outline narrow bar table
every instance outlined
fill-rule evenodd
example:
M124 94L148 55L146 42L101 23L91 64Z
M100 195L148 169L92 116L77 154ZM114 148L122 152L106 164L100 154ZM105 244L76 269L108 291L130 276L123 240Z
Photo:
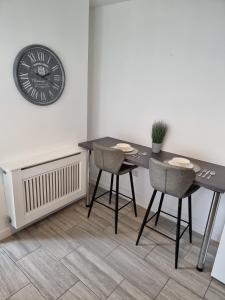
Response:
M209 212L201 247L198 260L197 270L203 271L204 266L207 253L209 245L211 238L213 227L215 220L221 194L225 192L225 167L223 166L204 161L199 160L192 158L186 157L199 166L201 169L214 170L217 174L209 179L196 176L195 184L196 184L209 190L213 191L213 195L211 205ZM139 154L138 156L126 155L126 161L128 162L147 169L149 168L149 159L154 158L163 161L168 160L180 154L171 153L162 151L158 154L153 153L150 147L145 146L109 137L106 137L98 139L92 140L79 143L79 146L87 150L88 150L88 164L87 197L87 207L89 204L89 171L90 159L91 153L93 149L93 143L97 143L105 146L110 147L114 146L118 143L128 143L134 148L138 150Z

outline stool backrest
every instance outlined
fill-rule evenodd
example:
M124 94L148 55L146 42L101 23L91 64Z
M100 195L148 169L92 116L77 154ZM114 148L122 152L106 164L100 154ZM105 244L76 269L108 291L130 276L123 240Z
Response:
M119 174L118 173L121 167L125 157L124 153L120 150L111 148L109 147L105 147L95 143L93 146L94 152L94 158L96 166L100 169L107 172L115 174Z
M153 188L159 191L169 195L174 196L178 198L182 198L194 182L195 178L195 172L191 169L184 168L182 167L172 166L166 163L161 162L155 159L151 158L149 163L150 181Z

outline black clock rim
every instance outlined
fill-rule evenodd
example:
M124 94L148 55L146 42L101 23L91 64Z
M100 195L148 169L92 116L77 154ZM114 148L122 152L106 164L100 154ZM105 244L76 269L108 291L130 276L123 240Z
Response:
M13 75L16 86L21 95L28 101L33 104L40 106L47 106L52 104L56 102L61 96L64 90L65 86L65 73L64 68L61 61L56 53L48 47L40 44L32 44L27 46L26 46L19 51L14 61L13 68ZM61 87L60 91L56 97L51 101L49 101L46 103L38 103L32 100L27 94L23 92L20 86L17 75L18 64L20 61L25 52L29 49L34 48L38 48L36 47L43 48L48 51L55 57L59 64L62 72L63 78L63 83Z

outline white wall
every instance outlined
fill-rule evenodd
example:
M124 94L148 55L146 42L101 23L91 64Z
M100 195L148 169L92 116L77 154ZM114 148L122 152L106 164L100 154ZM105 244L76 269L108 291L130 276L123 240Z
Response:
M225 0L133 0L113 5L95 8L91 14L91 22L89 86L89 137L113 136L146 145L151 145L150 133L153 120L164 120L169 124L170 128L164 149L173 152L225 165L225 142L223 136L225 129L224 117L225 101ZM210 204L212 193L203 189L194 195L193 208L193 215L194 229L203 232ZM147 170L140 169L135 184L139 204L146 206L150 195L150 187ZM213 237L218 240L225 220L225 200L223 196L215 227ZM166 202L168 207L172 211L176 210L176 202L171 199ZM123 190L129 189L126 179L123 183Z
M1 39L0 54L0 114L1 118L0 133L0 162L14 160L67 145L73 145L86 138L87 130L87 85L88 51L88 30L89 0L68 0L64 1L58 0L0 0L0 35ZM33 105L23 98L17 90L13 80L13 63L17 53L24 47L33 43L46 45L59 56L64 66L66 75L66 82L65 89L60 99L50 106L44 107ZM0 182L0 238L7 230L5 220L4 199L2 182Z

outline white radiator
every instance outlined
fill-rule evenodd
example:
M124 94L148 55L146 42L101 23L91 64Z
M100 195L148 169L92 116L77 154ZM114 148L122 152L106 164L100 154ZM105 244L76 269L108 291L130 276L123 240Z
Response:
M11 225L17 229L21 228L59 209L82 197L86 194L86 156L85 151L65 157L54 159L54 160L14 170L4 172L3 176L4 180L6 203L9 217L11 221Z

